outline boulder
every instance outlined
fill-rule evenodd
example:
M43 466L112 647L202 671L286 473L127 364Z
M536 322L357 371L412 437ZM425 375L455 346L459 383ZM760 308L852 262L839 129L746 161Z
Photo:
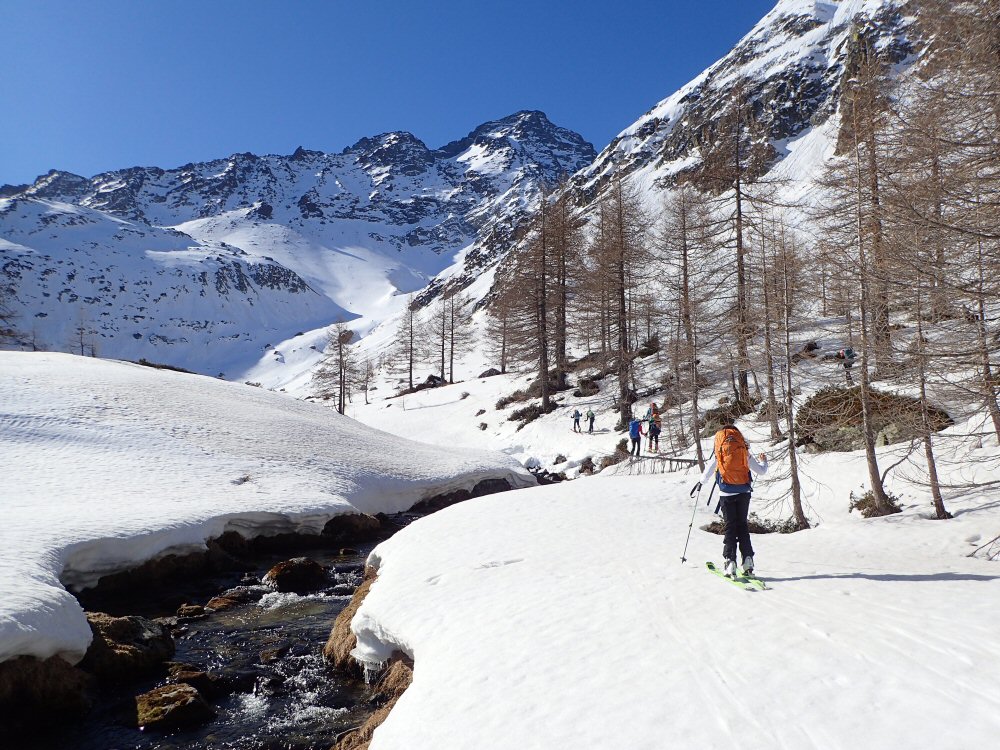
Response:
M216 715L215 711L205 700L196 688L186 684L171 684L156 688L135 698L138 725L141 729L166 732L199 725L213 719Z
M490 368L485 371L479 375L479 378L485 378L497 376L502 374L499 369L494 368Z
M168 628L164 625L138 616L115 617L104 613L86 612L93 635L92 642L79 666L103 682L112 683L127 682L154 672L174 655L174 643Z
M327 569L312 559L301 557L279 563L270 569L263 578L263 583L280 592L308 593L324 587L330 583Z
M182 670L172 672L170 679L172 683L188 685L199 691L202 695L210 697L218 697L229 693L224 679L215 674L198 670Z
M89 691L94 678L57 656L42 660L29 656L20 656L0 663L0 721L6 731L30 731L30 725L39 720L58 722L68 717L80 714L90 707Z
M223 611L240 605L258 601L266 591L259 587L239 586L228 590L208 601L206 605L206 609L214 611Z

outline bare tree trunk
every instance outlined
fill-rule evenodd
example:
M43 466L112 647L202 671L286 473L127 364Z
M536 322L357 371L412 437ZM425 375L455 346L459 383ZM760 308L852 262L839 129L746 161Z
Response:
M799 530L809 528L809 523L804 513L796 447L795 423L792 370L792 357L790 337L791 301L789 273L789 260L786 241L782 235L781 241L782 263L783 315L785 367L785 414L788 437L788 451L791 482L791 494L794 519Z
M454 363L455 341L455 297L451 296L448 300L449 308L449 374L448 383L454 383Z
M944 504L937 472L932 442L932 429L927 398L926 383L925 344L923 334L921 300L920 290L918 285L917 294L917 353L919 394L921 413L922 440L928 469L928 476L936 517L941 520L952 518L951 514L947 511Z
M766 261L766 252L764 234L761 230L761 240L762 275L764 307L764 337L765 363L767 370L767 399L771 441L777 441L782 436L778 420L778 412L775 388L774 365L771 330L772 312L770 288L771 284ZM787 286L787 269L784 269L785 282ZM786 307L789 303L786 298ZM774 269L770 269L772 275Z
M982 375L982 387L984 400L992 422L998 441L1000 441L1000 408L997 401L997 380L994 376L990 361L989 341L986 325L986 310L985 273L982 240L980 237L977 241L977 281L976 294L977 316L976 330L977 336L977 346L981 363Z
M736 163L735 197L736 205L735 231L737 271L737 328L736 332L738 376L738 391L737 400L745 403L750 401L748 373L750 369L749 354L749 342L747 271L745 265L745 256L743 218L743 198L741 174L742 170L741 141L738 129L735 137ZM739 127L740 118L737 118L737 130Z
M870 302L871 267L865 245L865 236L861 203L863 199L862 177L863 173L861 164L860 147L857 136L857 125L855 124L855 136L854 153L857 182L856 186L857 204L857 235L859 259L859 278L861 294L860 315L861 354L860 381L860 398L862 410L863 432L867 466L872 494L876 507L881 514L892 513L892 508L883 486L877 461L870 390L870 381L869 370L871 346L869 331L868 313Z
M540 214L541 226L539 242L539 258L537 272L537 286L536 291L537 319L536 323L538 354L538 374L541 392L542 410L547 413L551 408L550 401L548 344L549 340L547 327L548 319L547 298L548 294L547 273L548 260L547 255L549 241L546 214L546 208L544 201Z

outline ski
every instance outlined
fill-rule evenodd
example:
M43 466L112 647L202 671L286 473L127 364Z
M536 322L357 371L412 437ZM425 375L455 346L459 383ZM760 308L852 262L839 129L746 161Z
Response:
M716 567L714 563L709 561L705 563L708 570L717 576L739 587L749 591L760 590L766 590L766 585L763 580L755 577L739 576L732 578Z

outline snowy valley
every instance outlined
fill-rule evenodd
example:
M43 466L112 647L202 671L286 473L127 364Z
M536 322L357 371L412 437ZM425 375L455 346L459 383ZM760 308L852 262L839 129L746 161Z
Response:
M84 178L54 170L31 185L0 188L0 280L9 285L0 322L16 329L0 354L0 456L8 469L0 541L0 710L52 708L88 750L134 741L137 748L604 748L964 748L990 745L1000 733L1000 642L996 630L1000 583L1000 181L1000 78L992 61L1000 12L986 0L958 8L933 0L780 0L727 56L649 110L601 151L532 110L488 123L436 150L403 131L364 139L339 154L245 155L172 169L136 168ZM697 487L720 427L734 423L769 469L753 483L750 524L762 591L711 576L705 562L721 563L723 525L711 481ZM197 665L159 658L138 682L95 687L94 652L144 650L144 635L122 646L87 605L103 596L174 646L214 633ZM135 701L184 690L205 713L138 733ZM314 588L277 589L260 551L323 559ZM321 611L332 619L327 646L260 634ZM212 596L176 590L177 581L219 572L234 586ZM139 613L120 581L132 581L137 602L162 586L166 594ZM348 685L351 701L316 690L316 681ZM629 430L640 421L639 457L629 455ZM316 739L289 732L292 725L327 728Z

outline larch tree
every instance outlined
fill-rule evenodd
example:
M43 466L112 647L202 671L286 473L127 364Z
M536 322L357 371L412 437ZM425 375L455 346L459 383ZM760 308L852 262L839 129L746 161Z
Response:
M409 391L414 388L414 367L420 359L421 349L420 322L413 295L409 295L398 326L393 344L392 359L393 357L393 371L405 373Z
M613 335L612 342L618 385L618 390L619 430L626 429L632 417L632 404L635 398L632 383L632 366L634 351L630 343L630 327L629 304L632 296L649 275L650 256L646 234L648 222L637 191L617 177L599 202L590 249L594 271L610 302L608 309Z

